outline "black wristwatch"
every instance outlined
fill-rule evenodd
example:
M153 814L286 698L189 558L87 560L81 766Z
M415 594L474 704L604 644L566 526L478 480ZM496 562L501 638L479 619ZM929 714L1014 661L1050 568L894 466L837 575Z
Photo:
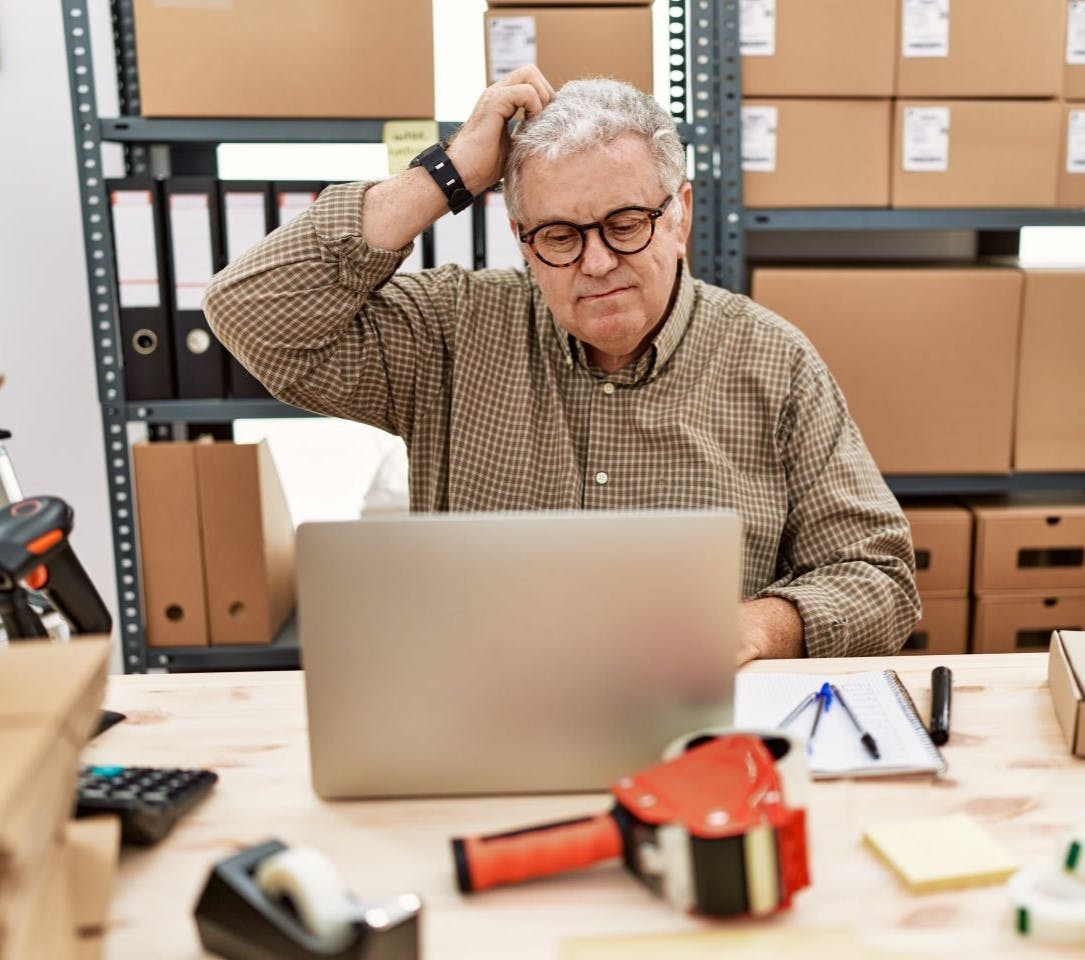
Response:
M428 171L445 195L452 213L457 214L468 208L474 200L474 196L465 186L458 172L446 152L448 141L441 141L427 148L409 162L409 167L422 166Z

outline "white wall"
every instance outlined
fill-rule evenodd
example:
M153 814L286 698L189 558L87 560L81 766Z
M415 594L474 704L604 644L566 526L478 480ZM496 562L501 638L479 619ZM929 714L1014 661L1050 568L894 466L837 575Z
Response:
M0 390L0 425L15 434L7 445L25 494L55 494L71 504L75 512L74 548L115 616L116 600L100 410L97 398L77 178L60 3L56 0L0 0L0 329L0 371L8 381Z

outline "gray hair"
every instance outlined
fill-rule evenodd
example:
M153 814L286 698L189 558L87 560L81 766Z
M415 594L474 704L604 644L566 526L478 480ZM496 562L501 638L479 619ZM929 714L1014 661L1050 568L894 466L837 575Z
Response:
M670 195L675 194L686 178L686 154L673 120L653 97L622 81L600 78L572 80L564 84L550 103L536 116L522 123L513 133L504 173L504 192L509 215L515 221L521 221L520 184L524 163L530 159L553 160L612 142L630 134L642 136L648 145L661 186ZM681 217L680 205L674 203L668 213Z

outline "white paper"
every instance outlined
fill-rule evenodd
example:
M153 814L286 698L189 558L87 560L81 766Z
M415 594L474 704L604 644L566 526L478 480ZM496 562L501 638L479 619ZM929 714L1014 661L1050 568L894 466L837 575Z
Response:
M471 270L474 266L473 235L473 211L469 208L458 215L447 214L438 219L434 226L435 265L456 264Z
M902 55L907 58L944 58L949 56L950 0L904 0L902 27Z
M111 195L112 223L119 292L120 308L157 307L161 305L152 194L150 190L114 190Z
M949 156L950 107L906 107L904 111L904 128L902 166L905 172L944 172L948 170Z
M524 264L519 242L510 229L506 204L503 194L490 191L486 194L485 213L486 245L486 267L491 268L522 268Z
M777 729L782 721L807 695L820 689L826 681L839 688L862 728L873 736L880 756L876 761L864 749L858 731L835 699L822 713L816 733L809 747L810 771L815 776L888 774L894 771L938 770L942 765L941 759L912 711L906 711L897 697L892 679L884 671L870 671L854 674L836 675L740 672L736 677L734 720L735 728ZM813 703L785 728L799 737L808 738L816 711Z
M1075 174L1085 174L1085 109L1069 111L1066 168L1068 173Z
M1066 63L1072 65L1080 65L1085 64L1085 0L1071 0L1068 7Z
M224 196L226 245L226 252L228 263L234 261L266 236L268 231L267 225L266 199L264 193L248 191L227 191Z
M741 0L740 13L740 50L742 56L765 56L770 57L775 55L776 24L775 0Z
M278 194L278 208L279 226L286 224L305 211L315 202L317 194L310 191L285 191Z
M212 239L208 197L203 194L173 194L169 196L170 212L170 234L176 309L181 310L199 310L205 289L213 274Z
M422 237L420 236L415 238L413 247L411 252L397 269L397 272L410 273L417 273L423 269Z
M511 17L487 17L487 37L490 71L490 84L503 79L513 70L525 64L533 64L537 63L535 18L531 16L515 16Z
M773 106L742 106L742 168L744 172L774 172L776 168L777 144L778 109Z

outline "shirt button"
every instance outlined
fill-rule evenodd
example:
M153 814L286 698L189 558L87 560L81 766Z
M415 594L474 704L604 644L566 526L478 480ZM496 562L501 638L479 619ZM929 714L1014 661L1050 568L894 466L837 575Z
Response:
M613 394L615 390L615 387L613 383L608 381L602 384L602 392L608 396Z
M606 472L601 471L596 473L595 478L596 483L601 486L606 484L609 478Z

